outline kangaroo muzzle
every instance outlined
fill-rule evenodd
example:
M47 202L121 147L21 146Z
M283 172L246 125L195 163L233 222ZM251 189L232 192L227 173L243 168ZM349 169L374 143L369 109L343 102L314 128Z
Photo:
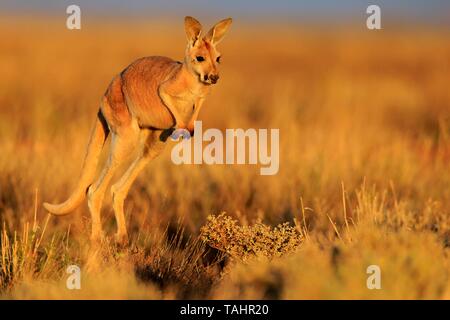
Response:
M219 75L215 74L211 75L209 77L212 84L218 83L217 82L219 78Z

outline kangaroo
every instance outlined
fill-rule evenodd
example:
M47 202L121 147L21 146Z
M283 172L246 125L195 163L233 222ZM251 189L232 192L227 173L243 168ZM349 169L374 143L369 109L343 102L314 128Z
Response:
M102 98L94 126L88 144L81 175L73 193L65 202L58 204L43 203L44 207L53 215L66 215L79 206L87 194L92 223L91 241L99 241L103 236L101 221L101 208L105 192L116 170L125 160L130 152L137 150L137 156L123 175L111 188L115 216L117 223L116 241L123 244L128 243L128 237L123 207L125 199L133 182L149 161L153 159L161 153L171 132L176 129L188 129L192 136L195 121L211 86L217 83L219 76L218 68L221 58L216 46L223 38L232 22L231 18L225 19L217 23L202 37L202 25L194 18L187 16L184 21L187 43L183 62L178 62L166 57L156 56L144 57L134 62L113 79ZM94 181L98 161L106 139L111 133L111 145L107 161L99 177Z

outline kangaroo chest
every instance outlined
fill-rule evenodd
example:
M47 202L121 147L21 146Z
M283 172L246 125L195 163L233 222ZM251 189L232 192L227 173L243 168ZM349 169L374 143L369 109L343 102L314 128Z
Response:
M168 95L162 94L162 99L164 103L168 106L170 110L172 110L178 114L179 120L185 124L189 122L194 114L196 105L198 100L203 97L202 95L189 92L185 93L187 92L177 95Z

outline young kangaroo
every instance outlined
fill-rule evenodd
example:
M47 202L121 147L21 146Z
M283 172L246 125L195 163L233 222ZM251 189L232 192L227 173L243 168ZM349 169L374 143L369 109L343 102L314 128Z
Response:
M220 62L220 54L215 47L223 38L232 21L230 18L220 21L202 37L202 25L193 17L185 17L185 29L188 41L183 63L164 57L156 56L141 58L130 65L112 80L101 101L94 128L89 141L80 179L74 191L68 200L60 204L44 203L44 207L51 213L57 215L66 215L80 205L87 192L89 209L92 219L92 232L91 239L95 241L102 237L101 216L101 207L105 192L116 170L135 147L138 149L138 155L126 172L112 187L113 204L117 225L116 241L126 243L128 239L123 208L124 201L134 180L147 163L162 152L167 138L174 129L187 129L193 134L194 123L211 85L219 80L218 66ZM103 145L109 133L112 135L110 153L104 168L97 180L94 182L96 168Z

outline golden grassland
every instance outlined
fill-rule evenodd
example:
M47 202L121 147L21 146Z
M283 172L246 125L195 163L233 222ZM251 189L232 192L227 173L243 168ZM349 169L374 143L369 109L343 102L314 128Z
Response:
M0 298L139 298L160 299L187 298L267 298L284 299L397 298L450 299L449 257L450 235L450 47L449 34L429 29L367 31L360 28L310 30L307 26L246 25L237 21L220 47L223 59L220 81L207 100L200 116L204 128L280 128L280 172L274 176L259 176L259 166L237 165L174 165L170 160L170 147L140 175L125 202L131 245L120 249L109 239L98 249L89 247L90 217L85 204L68 217L49 217L41 205L43 200L64 201L76 184L89 133L102 95L113 76L138 57L161 54L182 60L184 49L183 23L151 23L122 21L84 22L82 31L67 31L62 20L3 19L0 25L0 222ZM66 290L66 266L77 263L82 269L82 290ZM366 289L366 267L373 264L382 267L382 290ZM114 217L108 196L103 211L104 227L110 236L115 232Z

